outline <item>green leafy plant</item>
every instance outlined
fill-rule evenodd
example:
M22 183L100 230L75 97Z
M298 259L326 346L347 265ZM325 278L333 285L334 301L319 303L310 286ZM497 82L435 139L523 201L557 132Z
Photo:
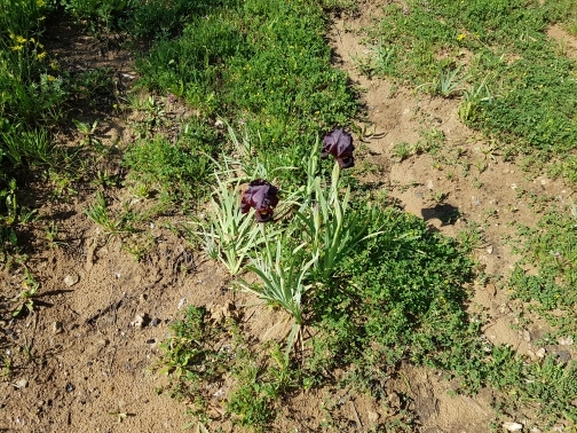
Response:
M26 312L28 313L32 313L34 309L34 299L39 289L40 285L34 278L31 272L27 269L25 269L25 279L23 283L24 288L17 297L13 300L17 305L12 314L13 317L17 317Z
M337 265L367 237L378 236L378 232L367 234L368 221L365 216L353 211L347 212L350 192L346 191L343 198L339 198L339 185L340 167L336 162L332 174L330 187L327 191L323 189L319 177L315 182L315 196L316 200L308 210L302 210L296 214L305 227L304 241L309 243L313 256L318 258L318 266L322 280L329 278Z
M72 119L72 121L83 138L81 142L82 145L90 145L96 140L94 135L98 126L99 120L97 119L92 122L92 124L80 121L76 119Z
M103 193L99 191L96 196L96 199L93 205L85 210L85 214L102 228L106 234L113 235L120 235L130 233L134 231L133 227L130 224L130 220L132 216L129 211L125 212L120 218L113 218L109 213Z
M272 237L266 234L266 229L262 228L263 234L264 254L251 259L251 264L246 268L258 274L263 283L256 285L242 284L245 289L257 294L261 298L274 305L279 305L292 315L295 321L299 325L303 323L303 295L311 286L307 282L311 267L317 263L318 255L310 257L300 253L307 244L301 244L287 254L282 252L286 247L286 242L279 238L273 247L271 241Z
M574 6L566 1L543 4L538 2L488 0L472 3L437 2L433 6L409 0L407 4L411 12L405 15L400 4L392 6L385 15L366 31L368 44L371 48L376 40L383 46L396 46L395 55L390 58L386 74L399 83L405 83L445 97L461 97L459 115L461 120L493 137L523 145L527 150L570 154L577 146L577 130L571 120L575 115L575 107L566 105L563 101L572 100L566 95L577 95L577 85L574 79L574 63L556 48L556 42L546 35L547 26L575 16ZM372 58L379 58L379 53L372 53ZM523 33L522 39L514 36ZM463 63L464 52L468 53Z
M207 214L208 222L208 228L202 228L202 238L204 239L205 249L210 257L221 261L233 276L237 275L242 269L251 251L264 241L259 237L259 229L252 216L243 214L239 203L241 194L239 181L233 181L231 189L228 182L221 179L222 174L215 174L216 184L213 196L211 198L211 208Z
M196 206L199 200L207 197L216 155L222 144L213 129L200 119L192 119L179 128L180 133L174 144L166 135L159 133L152 138L141 139L127 150L124 159L125 166L130 169L129 183L142 191L147 191L147 195L159 195L159 200L164 203L171 204L178 203L184 211Z
M459 118L464 122L474 122L481 111L483 104L489 104L493 99L493 98L484 80L481 84L471 86L469 89L463 90L463 98L459 105L458 112Z
M55 158L47 131L44 129L34 129L28 130L24 129L22 125L19 124L5 132L0 132L0 139L4 148L4 154L8 158L12 165L12 170L26 168L31 168L35 166L49 166L54 164Z
M416 89L424 89L433 94L439 95L446 98L450 98L457 95L462 91L463 83L467 80L467 76L463 77L459 77L461 67L459 66L453 69L447 68L439 68L438 77L433 82L420 85Z
M321 36L325 25L321 9L312 4L299 4L276 0L265 4L257 2L248 4L245 9L226 3L220 3L206 13L195 16L187 22L181 37L156 44L148 57L144 58L138 65L146 84L185 99L189 104L207 115L217 114L234 124L241 120L252 134L258 132L261 139L254 143L254 149L261 157L270 150L285 146L302 156L319 129L338 124L345 125L358 108L345 75L331 67L329 50Z

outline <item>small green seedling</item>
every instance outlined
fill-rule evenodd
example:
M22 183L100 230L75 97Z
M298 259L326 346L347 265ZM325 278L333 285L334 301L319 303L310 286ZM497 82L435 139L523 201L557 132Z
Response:
M32 275L29 270L26 270L26 276L23 285L24 289L20 293L13 301L17 303L17 307L13 310L12 315L14 317L18 317L25 311L32 314L34 307L34 298L38 291L39 287L39 283L35 281Z

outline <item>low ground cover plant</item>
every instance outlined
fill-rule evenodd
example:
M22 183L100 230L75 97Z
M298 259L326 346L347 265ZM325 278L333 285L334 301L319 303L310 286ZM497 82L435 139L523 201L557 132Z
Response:
M261 139L253 142L254 150L262 155L268 152L276 152L278 158L291 156L300 159L312 142L306 142L321 128L328 129L337 124L344 124L358 109L345 74L330 67L330 51L322 39L323 23L322 10L316 2L275 1L266 3L251 0L244 2L225 2L205 16L197 16L189 22L180 38L161 41L138 63L146 85L185 99L190 104L210 116L219 115L235 124L239 122L246 124L251 133L258 133ZM291 152L277 152L282 146L290 148ZM294 160L280 164L285 166L296 165Z
M384 6L382 18L367 30L368 45L374 48L365 63L361 62L362 68L369 74L386 75L430 93L444 97L457 97L461 99L460 117L462 121L506 142L522 143L551 156L577 148L577 130L574 120L577 114L568 95L577 95L576 66L546 34L548 27L559 21L577 15L575 5L567 1L552 2L483 0L461 4L457 2L438 2L426 5L417 1L406 1L406 10L399 2Z
M521 227L520 232L523 236L523 242L519 244L518 249L523 255L523 259L518 262L511 276L512 293L513 297L532 304L530 308L539 312L549 323L555 331L552 335L546 336L544 341L550 344L556 344L559 339L577 339L577 329L574 318L575 308L577 304L577 270L576 266L577 252L577 209L572 202L570 205L562 206L553 205L545 214L534 228ZM527 267L529 264L537 266L537 272L529 272Z

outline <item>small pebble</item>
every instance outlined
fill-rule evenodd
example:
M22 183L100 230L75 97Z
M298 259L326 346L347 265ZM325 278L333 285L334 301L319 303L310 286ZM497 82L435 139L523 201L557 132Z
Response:
M376 423L377 422L379 418L379 414L375 412L371 411L369 411L367 412L367 416L368 420L372 423Z
M136 319L132 322L131 321L131 326L135 327L140 328L144 327L144 324L145 320L143 315L138 315L134 318Z
M63 330L63 326L61 322L57 321L56 321L52 323L52 330L54 334L58 334L62 332Z
M79 280L79 276L75 274L71 275L69 275L65 276L63 281L66 286L70 287L77 283Z
M519 431L523 429L523 425L519 423L515 422L505 422L504 424L503 422L503 427L507 430L511 432L514 432Z
M15 388L20 389L25 388L27 385L27 380L23 378L14 383Z

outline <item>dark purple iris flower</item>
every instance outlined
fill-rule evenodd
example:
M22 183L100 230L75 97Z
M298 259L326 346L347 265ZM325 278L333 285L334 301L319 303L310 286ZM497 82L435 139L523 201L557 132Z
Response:
M256 210L256 218L258 222L266 222L272 219L273 213L273 209L278 203L278 194L279 190L264 179L259 179L249 183L249 187L243 194L241 200L241 211L244 213L248 213L251 207Z
M354 158L353 153L354 149L352 136L342 128L337 128L323 138L323 145L321 157L324 159L330 154L337 160L341 168L349 168L354 166Z

